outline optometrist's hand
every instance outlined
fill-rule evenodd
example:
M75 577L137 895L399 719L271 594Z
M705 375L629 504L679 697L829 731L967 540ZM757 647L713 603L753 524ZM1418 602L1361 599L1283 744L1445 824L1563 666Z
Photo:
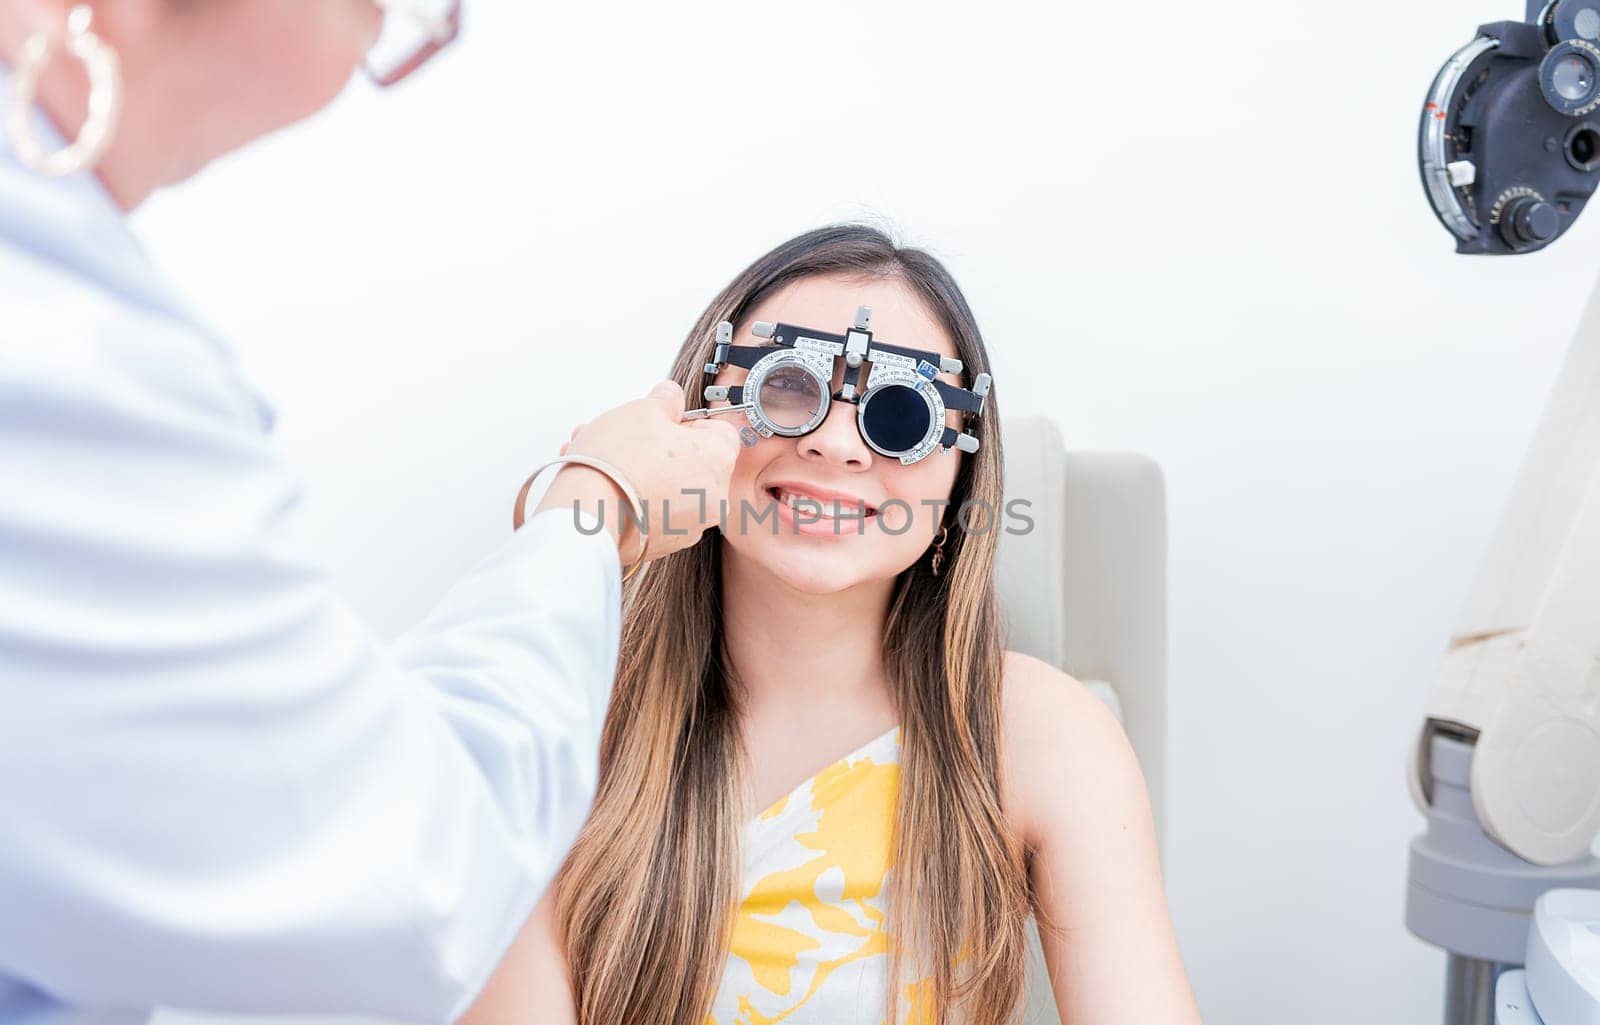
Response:
M686 405L683 390L677 383L664 379L643 398L619 406L576 428L560 452L592 456L616 466L633 486L647 509L648 531L647 562L695 544L709 527L716 525L727 497L734 465L741 446L736 426L716 419L679 422ZM595 514L604 512L604 521L618 539L620 556L627 564L638 551L637 528L627 510L628 502L607 476L589 467L569 465L561 469L538 509L571 508L574 501Z

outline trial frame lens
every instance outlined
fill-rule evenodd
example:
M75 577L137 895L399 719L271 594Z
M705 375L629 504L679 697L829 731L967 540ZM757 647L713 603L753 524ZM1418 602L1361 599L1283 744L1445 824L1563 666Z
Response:
M809 367L797 362L779 362L763 374L755 395L755 401L763 417L779 432L801 431L819 422L826 407L826 389Z
M786 437L797 437L810 432L822 423L828 412L831 398L828 385L804 359L788 350L766 356L752 367L743 387L745 397L754 407L753 412L770 431Z

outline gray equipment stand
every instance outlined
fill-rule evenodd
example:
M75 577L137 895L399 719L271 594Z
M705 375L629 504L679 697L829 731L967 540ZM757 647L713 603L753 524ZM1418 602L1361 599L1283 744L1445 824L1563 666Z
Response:
M1495 982L1503 970L1523 964L1534 902L1545 891L1557 888L1600 888L1600 860L1590 856L1565 865L1537 866L1516 857L1484 833L1474 810L1470 790L1471 742L1437 733L1431 741L1429 775L1432 785L1426 832L1412 841L1405 922L1412 934L1449 952L1444 1025L1493 1025L1495 1018Z

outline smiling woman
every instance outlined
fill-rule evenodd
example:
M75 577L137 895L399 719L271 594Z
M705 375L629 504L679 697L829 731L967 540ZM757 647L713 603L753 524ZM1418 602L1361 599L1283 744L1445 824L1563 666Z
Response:
M951 450L907 464L876 451L863 437L854 403L836 401L808 434L763 437L740 452L727 498L736 513L694 546L651 566L627 594L618 680L604 731L599 797L550 899L537 911L466 1025L533 1021L610 1025L827 1025L1014 1021L1023 989L1026 917L1039 917L1062 1019L1076 1024L1198 1021L1164 905L1147 798L1127 741L1106 709L1065 674L1005 650L993 572L998 530L963 531L955 510L972 501L1000 509L1002 447L995 407L969 422L949 408L944 425L976 432L977 451ZM812 232L779 246L742 273L708 305L679 352L671 374L691 396L744 384L746 369L706 371L720 323L832 325L870 305L876 337L961 361L962 373L937 375L956 388L990 369L974 314L942 264L867 227L842 226Z
M740 514L724 534L730 558L725 572L745 575L758 568L790 586L814 593L839 593L873 580L884 583L926 554L946 518L942 503L977 498L998 508L998 431L990 431L993 453L942 452L907 465L876 453L858 428L858 405L834 401L817 429L796 438L771 437L745 451L736 464L728 501ZM735 311L736 337L745 325L757 321L803 325L848 323L858 306L871 307L876 337L960 360L975 377L989 367L974 321L947 276L930 261L920 279L869 267L825 269L794 277L783 274ZM747 529L745 509L776 503L778 529ZM749 372L731 366L718 372L716 386L740 386ZM963 414L947 409L943 426L960 430ZM838 242L816 245L812 259L843 249ZM839 360L829 391L839 393L846 370ZM970 460L967 483L953 495L958 474ZM963 382L955 374L943 373L938 378L958 386ZM980 470L994 475L985 481L975 477ZM943 299L942 308L927 296ZM954 558L959 538L948 553Z

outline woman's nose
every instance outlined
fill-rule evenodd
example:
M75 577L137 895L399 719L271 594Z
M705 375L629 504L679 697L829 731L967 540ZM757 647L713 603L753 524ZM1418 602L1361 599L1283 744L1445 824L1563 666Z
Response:
M822 460L847 469L864 469L872 463L872 450L865 444L856 425L856 408L854 404L835 400L830 405L829 411L823 422L813 431L797 439L799 452L802 457Z

